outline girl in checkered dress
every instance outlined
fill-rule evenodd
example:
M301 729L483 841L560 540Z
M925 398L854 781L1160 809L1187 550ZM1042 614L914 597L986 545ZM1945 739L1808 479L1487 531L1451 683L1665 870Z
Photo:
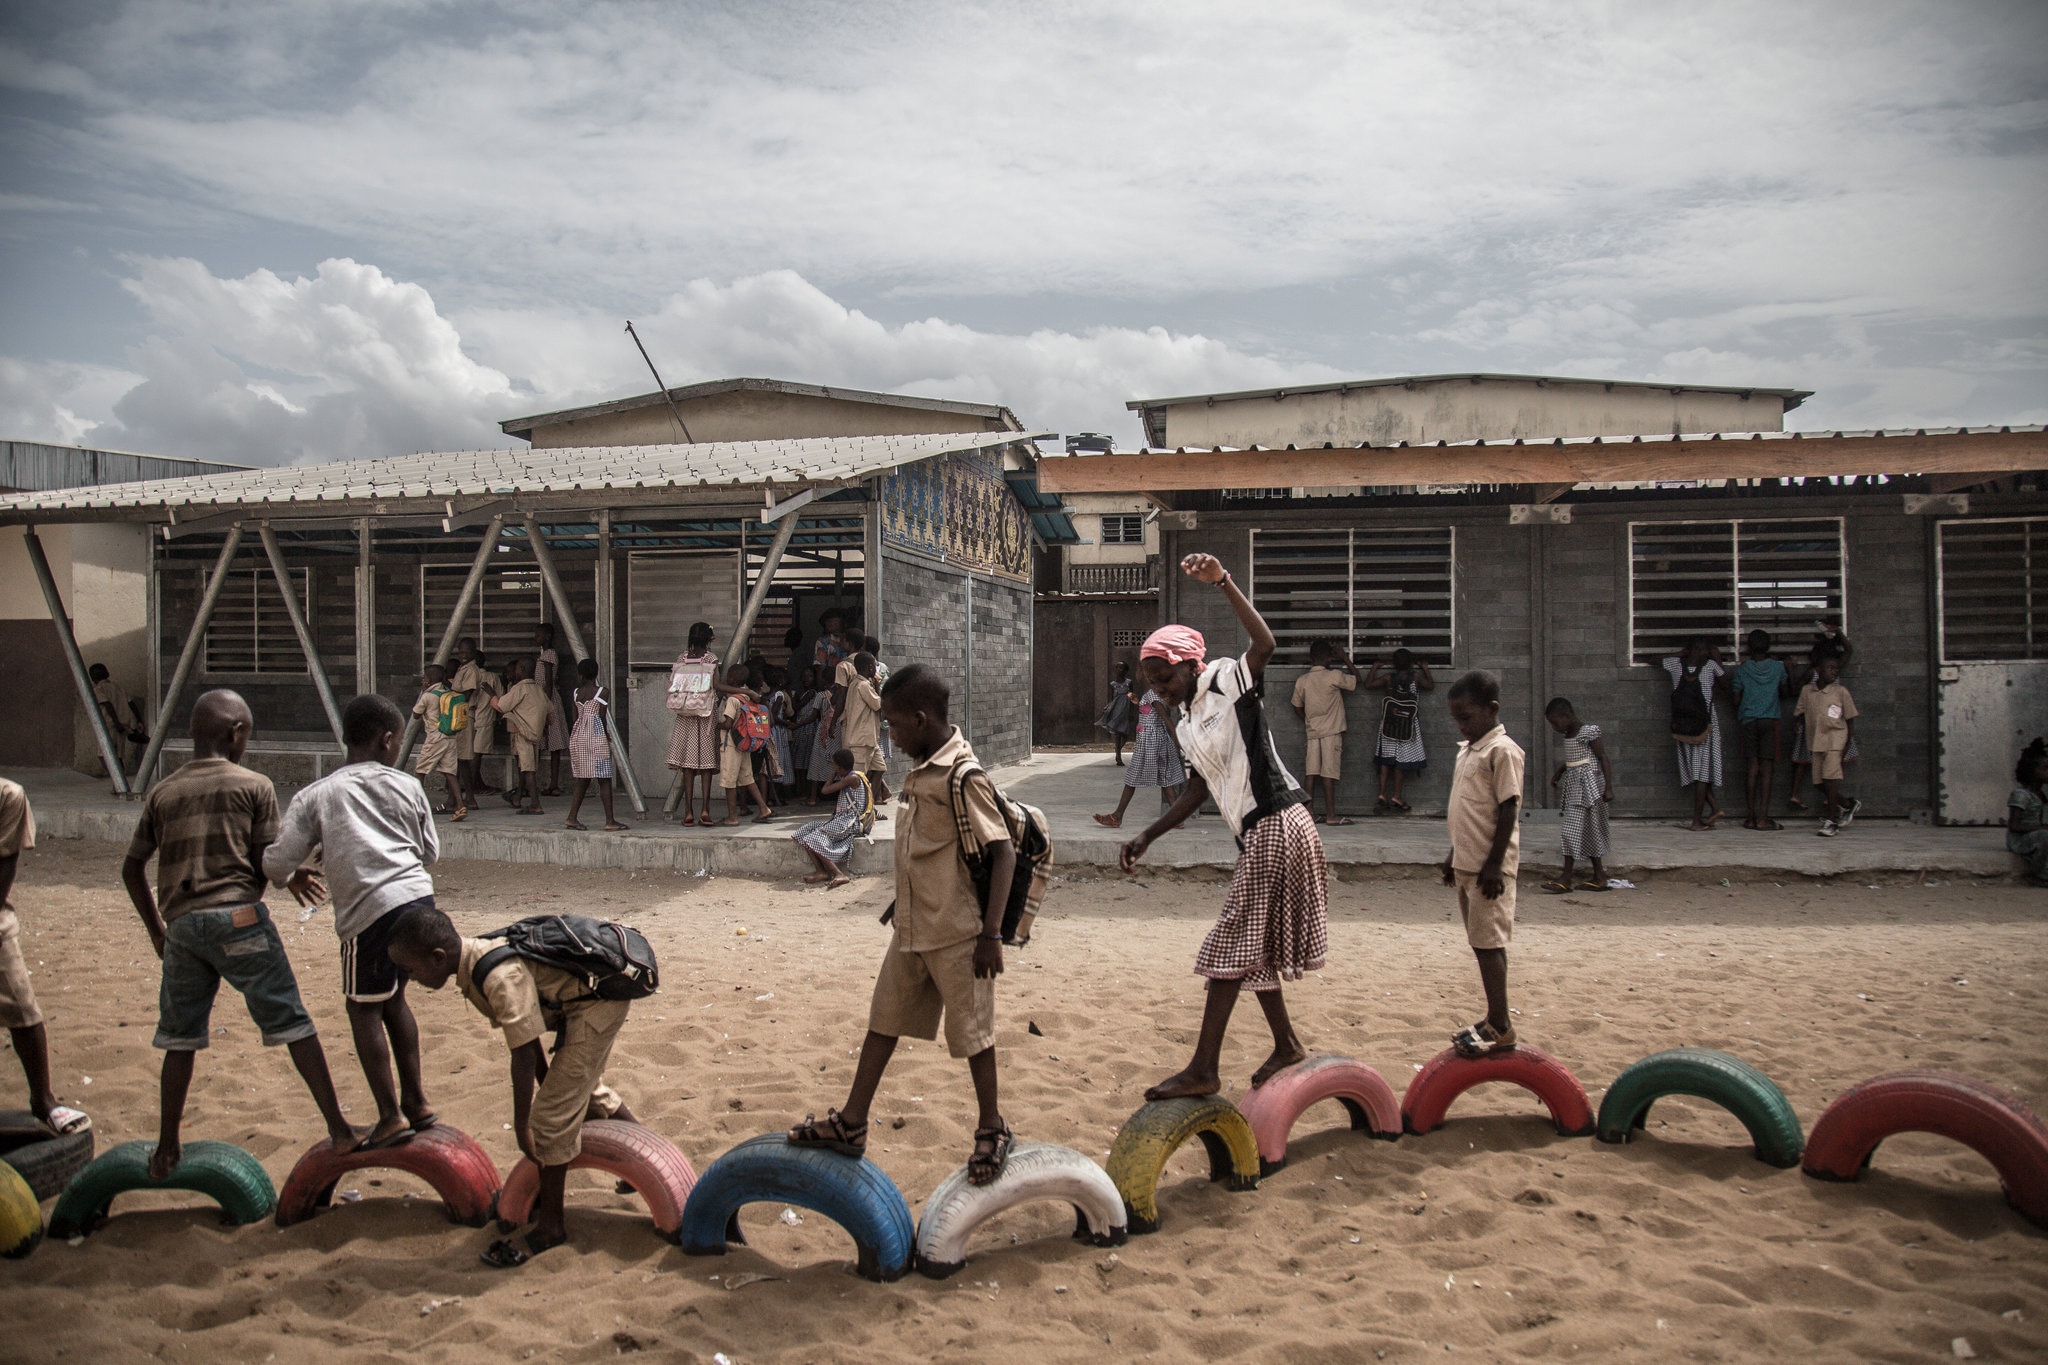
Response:
M568 829L581 830L587 828L578 821L579 809L593 780L597 783L607 831L621 831L629 828L615 818L613 799L613 766L606 717L609 705L597 680L598 667L594 659L586 658L577 663L579 683L574 695L578 715L568 739L573 785L571 803L565 823Z
M1147 1090L1147 1100L1218 1093L1220 1048L1239 993L1247 986L1256 993L1273 1037L1273 1051L1250 1078L1255 1088L1307 1056L1288 1016L1281 984L1323 967L1327 948L1327 872L1323 849L1303 792L1280 760L1263 716L1264 672L1277 644L1267 624L1214 556L1193 553L1180 564L1185 575L1220 589L1251 641L1245 656L1205 662L1206 645L1200 633L1177 625L1156 630L1140 651L1142 678L1164 701L1182 708L1178 746L1192 769L1181 796L1163 816L1122 847L1120 863L1130 873L1151 843L1214 800L1241 848L1225 904L1197 954L1194 971L1208 979L1202 1027L1193 1058L1184 1070Z
M1612 774L1599 726L1579 720L1569 700L1559 696L1548 703L1545 714L1550 726L1564 738L1564 756L1551 780L1558 792L1562 835L1563 867L1559 879L1544 883L1542 890L1557 895L1571 890L1606 891L1607 885L1604 862L1609 853L1608 807L1613 795ZM1591 862L1591 879L1573 886L1574 862L1580 858Z

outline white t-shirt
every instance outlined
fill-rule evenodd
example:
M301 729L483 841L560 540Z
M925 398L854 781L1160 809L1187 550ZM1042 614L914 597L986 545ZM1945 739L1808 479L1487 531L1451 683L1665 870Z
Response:
M1234 836L1257 818L1303 800L1301 790L1280 759L1263 719L1263 680L1255 678L1244 658L1223 657L1205 665L1177 730L1183 754L1201 776Z
M347 942L392 909L433 894L433 881L425 868L439 858L438 836L421 783L412 775L374 761L349 763L302 789L284 813L278 839L263 851L264 872L275 883L282 886L318 847L321 852L321 869L328 886L338 937Z

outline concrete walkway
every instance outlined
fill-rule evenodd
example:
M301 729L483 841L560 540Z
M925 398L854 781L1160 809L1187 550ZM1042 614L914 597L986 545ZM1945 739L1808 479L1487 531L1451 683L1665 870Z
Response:
M1865 819L1834 840L1816 839L1812 821L1788 821L1782 833L1754 833L1731 822L1708 834L1690 833L1666 821L1615 820L1610 874L1629 877L1657 871L1732 877L1825 876L1912 872L2004 878L2021 876L2022 863L2005 850L2002 831L1990 828L1943 828ZM646 817L634 816L620 797L620 816L633 830L604 834L594 798L584 803L585 833L562 829L567 798L548 798L546 817L520 817L498 800L460 824L440 823L444 857L452 858L778 878L804 875L811 864L788 836L804 820L827 812L799 809L769 824L707 829L661 823L657 793ZM1122 832L1102 828L1090 816L1113 809L1123 773L1105 752L1041 752L994 775L1015 798L1043 809L1051 825L1059 867L1113 871L1121 843L1158 813L1156 792L1134 795ZM134 828L137 804L113 797L106 782L66 770L18 769L4 772L28 789L43 837L127 841ZM1328 860L1339 874L1377 867L1427 869L1448 851L1442 818L1419 816L1360 818L1354 826L1323 830ZM1219 817L1209 814L1166 836L1146 856L1147 867L1228 869L1236 850ZM1558 843L1555 811L1529 811L1522 835L1524 874L1556 867ZM887 874L893 867L893 820L878 823L873 842L856 849L857 875Z

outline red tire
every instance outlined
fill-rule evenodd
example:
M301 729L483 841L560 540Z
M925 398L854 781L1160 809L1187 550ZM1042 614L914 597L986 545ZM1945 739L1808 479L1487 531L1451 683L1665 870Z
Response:
M279 1194L274 1218L281 1227L306 1220L330 1204L337 1182L347 1173L369 1169L395 1169L425 1180L439 1195L451 1221L481 1227L489 1218L500 1187L498 1170L488 1154L469 1136L443 1121L393 1147L336 1154L329 1140L318 1142L298 1160Z
M1991 1163L1999 1176L2008 1203L2037 1226L2048 1227L2048 1126L2017 1098L1983 1082L1952 1072L1913 1069L1886 1073L1861 1082L1833 1101L1812 1127L1801 1167L1807 1175L1823 1180L1854 1181L1869 1164L1878 1145L1888 1137L1905 1132L1930 1132L1967 1145Z
M1438 1054L1412 1078L1402 1099L1401 1116L1405 1133L1424 1134L1441 1127L1451 1104L1467 1090L1485 1082L1506 1081L1533 1092L1547 1107L1561 1136L1587 1136L1595 1130L1595 1116L1583 1086L1559 1061L1535 1047L1524 1045L1474 1058L1461 1057L1453 1048Z
M1312 1104L1329 1099L1339 1100L1349 1115L1352 1128L1391 1142L1403 1132L1400 1103L1388 1082L1372 1067L1350 1058L1327 1054L1311 1057L1272 1076L1264 1084L1251 1090L1239 1103L1239 1110L1250 1124L1258 1145L1262 1175L1271 1173L1285 1165L1289 1136L1296 1121Z
M582 1151L569 1168L600 1170L630 1184L646 1203L655 1226L665 1239L679 1243L685 1205L698 1177L688 1159L666 1138L636 1123L614 1120L588 1120L582 1125ZM502 1229L509 1230L529 1220L538 1191L539 1166L523 1156L507 1177L497 1200L496 1216Z

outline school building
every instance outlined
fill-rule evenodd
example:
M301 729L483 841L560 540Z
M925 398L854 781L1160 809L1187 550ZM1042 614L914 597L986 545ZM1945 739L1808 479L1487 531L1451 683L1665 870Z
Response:
M1806 651L1820 619L1843 624L1856 649L1845 679L1859 702L1859 757L1848 785L1873 815L2001 824L2017 748L2048 725L2048 437L2040 426L1869 432L1784 432L1783 419L1805 392L1486 375L1450 375L1137 401L1152 449L1042 459L1039 486L1062 496L1140 496L1153 510L1164 565L1196 550L1220 555L1276 629L1282 649L1269 676L1267 712L1283 754L1298 764L1303 735L1287 701L1315 636L1346 643L1361 666L1404 646L1433 667L1439 688L1421 706L1429 768L1407 786L1417 810L1441 810L1457 745L1442 693L1457 672L1484 667L1502 675L1504 723L1530 753L1528 804L1546 806L1560 745L1541 717L1547 699L1561 694L1607 733L1619 814L1686 816L1691 800L1677 780L1664 658L1704 634L1730 655L1751 628L1770 630L1782 657ZM1215 652L1245 644L1219 593L1166 572L1157 617L1203 629ZM1356 812L1372 809L1380 696L1360 691L1351 698L1342 803ZM1742 780L1734 714L1723 704L1724 805L1740 815Z
M471 634L494 665L532 652L535 623L554 622L564 669L593 656L616 706L618 758L646 803L658 808L668 789L666 679L693 620L710 621L729 661L750 645L780 663L792 624L816 639L818 615L834 605L883 642L888 659L931 663L953 682L956 718L991 764L1028 755L1032 561L1036 543L1065 525L1033 490L1031 437L1005 408L750 379L724 381L503 423L530 446L255 469L0 496L0 526L28 552L109 527L135 545L130 599L142 618L142 675L130 689L149 699L150 742L142 754L120 752L119 737L91 736L92 747L115 750L130 781L177 758L192 699L208 687L231 686L248 698L260 723L251 763L301 781L335 761L338 697L376 690L410 707L422 667ZM84 679L55 671L81 715ZM41 627L70 636L45 608Z

